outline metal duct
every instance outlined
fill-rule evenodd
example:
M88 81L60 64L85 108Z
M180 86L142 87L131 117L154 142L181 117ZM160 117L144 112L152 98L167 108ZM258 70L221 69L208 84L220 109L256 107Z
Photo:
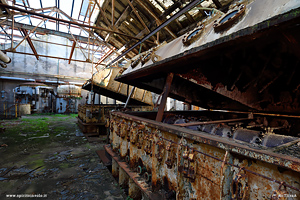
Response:
M0 60L7 64L11 62L11 58L9 57L4 53L0 50Z

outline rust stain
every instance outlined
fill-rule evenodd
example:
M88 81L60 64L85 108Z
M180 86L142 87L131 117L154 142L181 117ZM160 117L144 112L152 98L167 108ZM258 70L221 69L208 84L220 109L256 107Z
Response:
M144 167L146 172L150 175L150 180L147 184L152 186L152 191L158 192L163 188L170 196L174 195L174 190L178 199L182 199L186 198L193 199L220 199L221 189L221 180L220 171L225 153L225 151L219 147L225 148L227 146L220 142L215 142L209 139L196 136L190 137L189 133L183 133L184 137L179 137L175 132L162 130L160 126L152 125L141 120L130 119L119 114L117 115L111 115L114 121L111 125L113 137L113 148L120 144L121 150L121 158L128 154L130 155L129 168L136 173L138 166ZM282 165L284 159L282 158L260 153L239 147L237 148L238 154L233 152L229 149L233 157L233 164L240 167L243 167L256 173L261 174L267 177L273 177L281 181L286 181L287 184L295 185L295 182L300 182L300 175L291 170L300 168L293 162L284 164L290 166L290 169L278 169L278 165ZM260 199L270 196L274 190L278 189L278 183L269 181L259 176L247 172L250 196L250 199L256 198ZM174 164L170 168L165 164L169 155L167 149L168 144L172 144L173 152L175 156ZM239 168L231 167L235 178ZM121 137L123 135L130 135L131 142L127 141L127 136ZM134 142L133 138L135 135L141 135ZM150 154L144 150L148 144ZM143 141L140 148L138 147L139 139ZM121 128L119 136L117 133L119 126ZM263 162L255 159L264 160L271 163ZM131 124L130 128L124 124L122 123ZM145 177L141 176L144 181ZM136 122L136 126L132 125Z

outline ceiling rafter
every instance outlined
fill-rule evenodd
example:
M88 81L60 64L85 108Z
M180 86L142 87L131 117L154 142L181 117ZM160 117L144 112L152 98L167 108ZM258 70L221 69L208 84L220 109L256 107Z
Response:
M11 9L18 10L18 11L28 13L34 15L40 16L45 18L50 19L57 21L66 23L71 24L78 25L76 26L87 28L91 28L97 30L103 31L110 32L117 34L118 34L134 39L139 40L139 38L134 37L130 35L127 35L123 33L100 27L83 24L77 22L73 19L69 21L67 20L62 19L53 17L48 15L44 15L40 13L38 13L31 11L22 9L17 7L11 6L5 4L1 4L0 2L0 6ZM149 41L148 41L146 42L153 43Z
M150 10L149 9L144 3L145 2L139 1L141 0L137 0L137 1L141 7L147 11L159 24L162 24L162 21L157 17L155 13L154 13ZM168 27L164 27L164 28L173 38L177 38L177 37Z
M47 18L43 18L45 19L41 20L41 22L33 29L29 32L29 34L24 37L19 43L19 44L14 47L12 45L12 51L15 51L17 47L21 45L23 41L29 37L31 33L34 33L37 28L44 22L48 19ZM53 13L51 12L50 12L49 16ZM13 26L14 28L14 23ZM12 43L13 45L13 42Z
M80 26L79 25L80 29L82 29L93 36L95 38L95 42L96 41L102 45L106 45L108 48L113 49L115 48L113 47L109 44L104 41L100 40L95 36L94 32L87 29L84 27ZM61 10L57 9L58 12L62 14L70 20L70 22L74 23L74 19L67 15L66 13ZM120 55L120 53L114 50L114 52L118 55ZM90 26L90 25L87 27L91 27L91 28L95 26ZM86 24L85 26L87 26Z
M37 60L39 60L39 56L31 40L31 39L28 34L26 30L24 29L20 29L21 31L24 35L24 36L26 39L29 45Z

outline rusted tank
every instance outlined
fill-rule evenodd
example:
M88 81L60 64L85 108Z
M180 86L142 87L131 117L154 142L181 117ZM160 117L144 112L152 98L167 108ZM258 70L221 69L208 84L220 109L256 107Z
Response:
M57 88L57 93L58 97L63 98L71 97L72 98L81 98L81 88L77 86L73 85L59 85Z
M297 67L300 61L299 55L300 29L300 2L295 0L272 0L268 1L251 0L247 1L234 1L226 13L213 12L192 31L163 46L152 54L160 58L159 62L154 60L132 62L126 71L115 79L162 95L158 112L112 112L110 122L110 144L105 147L113 159L112 170L113 175L119 178L119 182L122 187L128 187L129 196L135 199L279 199L299 199L300 191L300 143L299 134L300 110L298 105L299 71ZM164 104L168 96L206 109L206 111L164 112Z
M90 133L105 134L107 133L106 128L109 127L109 112L113 110L122 110L124 109L124 105L120 104L99 104L93 105L89 104L85 104L83 105L78 105L78 124L80 128L83 133ZM152 110L152 106L135 106L131 105L126 108L135 111L147 111Z

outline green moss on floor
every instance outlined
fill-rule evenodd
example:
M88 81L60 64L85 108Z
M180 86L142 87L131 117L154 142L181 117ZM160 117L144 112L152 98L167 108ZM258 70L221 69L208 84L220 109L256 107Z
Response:
M47 194L47 198L42 199L126 199L124 192L119 188L117 183L108 170L100 161L95 151L103 149L102 144L89 144L78 128L77 123L76 114L67 115L55 114L46 115L34 114L36 115L26 116L16 120L8 120L0 121L1 126L6 129L0 136L0 144L8 145L0 148L0 199L5 199L5 194ZM13 169L3 176L2 176L8 169ZM114 191L113 197L109 191Z

